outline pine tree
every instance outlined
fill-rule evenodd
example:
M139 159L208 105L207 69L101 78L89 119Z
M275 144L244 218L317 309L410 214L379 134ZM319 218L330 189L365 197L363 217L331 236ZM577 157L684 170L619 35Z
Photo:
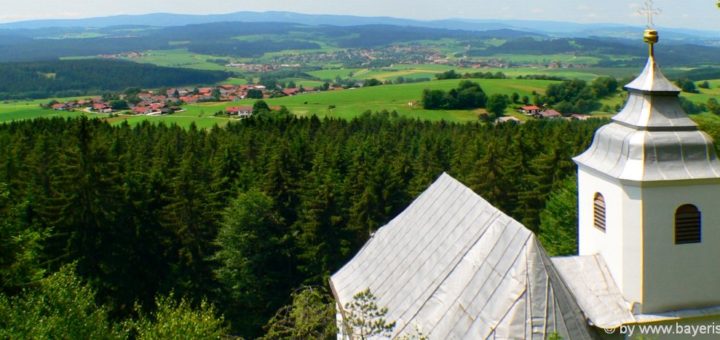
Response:
M270 196L256 190L251 190L238 195L224 212L221 226L216 241L219 250L211 259L218 264L215 275L223 286L225 309L233 321L233 328L241 334L249 337L258 335L261 327L277 308L283 305L286 297L295 283L292 243L289 232L284 227L284 222L275 209L275 204Z
M577 207L577 180L575 176L571 176L566 179L554 190L550 194L545 208L540 214L539 238L545 248L550 256L565 256L577 254L577 230L578 226Z
M341 265L351 253L351 247L346 241L348 237L346 214L347 201L343 195L342 181L335 162L333 151L327 150L319 152L314 161L313 170L308 174L306 182L302 188L304 193L299 209L300 216L293 227L297 235L300 258L303 263L301 267L309 283L322 283L329 277L330 273Z

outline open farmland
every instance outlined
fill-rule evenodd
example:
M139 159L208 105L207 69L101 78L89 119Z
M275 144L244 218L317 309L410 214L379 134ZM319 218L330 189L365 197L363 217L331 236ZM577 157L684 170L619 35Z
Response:
M425 88L449 90L457 86L460 80L446 80L420 83L380 86L346 90L312 93L266 100L270 106L285 106L293 113L299 116L317 115L321 117L331 117L349 119L356 117L369 110L374 111L388 110L398 112L401 116L434 121L443 120L460 122L477 120L481 110L426 110L421 107L420 99L422 92ZM220 116L216 118L215 113L231 106L251 106L255 100L243 100L239 102L205 103L186 105L184 111L166 116L122 116L112 119L113 123L127 122L133 124L146 120L154 122L176 123L182 126L187 126L193 122L199 127L207 128L216 124L222 126L233 119ZM538 80L490 79L477 79L487 94L497 93L511 95L514 91L521 95L530 95L534 90L541 94L551 81ZM510 108L507 113L513 113Z
M12 101L0 103L0 123L39 118L64 117L75 117L83 114L80 112L67 112L55 111L44 109L39 106L42 103L46 103L50 100L35 100L31 101Z
M477 120L481 110L424 110L420 102L422 91L427 88L434 89L449 90L457 86L461 79L393 85L387 85L354 89L303 94L297 96L266 99L270 106L285 106L293 113L300 116L309 116L314 114L323 117L331 117L351 119L368 110L375 111L387 110L396 111L402 116L433 121L442 120L461 122ZM215 116L215 113L231 106L252 106L255 100L243 100L239 102L204 103L185 105L183 111L164 116L143 116L125 115L109 118L105 115L85 115L107 119L110 123L119 124L125 121L132 125L145 121L179 125L187 128L192 123L201 128L209 128L215 125L222 126L235 119L222 116ZM39 103L45 103L49 100L37 100L33 101L16 101L0 103L0 122L47 117L71 117L83 115L79 112L64 112L47 110L39 107ZM532 91L543 94L548 85L557 82L542 80L499 79L473 79L481 85L487 94L499 93L509 95L516 91L520 96L532 96ZM710 81L711 89L701 89L699 94L683 93L684 97L697 104L706 103L708 99L720 97L720 80ZM612 108L623 105L625 100L624 91L601 101L601 105ZM715 116L703 114L701 119L715 121ZM505 112L525 119L509 108ZM601 117L609 114L597 112Z
M471 121L478 119L478 112L466 110L424 110L420 102L422 92L425 88L447 90L457 87L459 80L444 80L430 82L373 87L350 90L328 92L273 99L268 100L269 105L284 105L292 112L298 115L316 115L343 118L352 118L368 110L377 111L382 110L397 111L400 115L415 118L432 120ZM478 82L487 94L497 93L511 95L514 91L521 95L531 95L532 91L542 93L551 81L534 80L494 79L479 79L474 81Z

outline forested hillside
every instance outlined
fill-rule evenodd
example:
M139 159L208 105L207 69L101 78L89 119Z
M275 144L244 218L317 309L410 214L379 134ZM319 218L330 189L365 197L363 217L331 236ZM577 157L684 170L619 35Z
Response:
M69 28L10 30L0 30L0 62L21 61L45 61L68 57L107 55L141 51L186 49L190 52L217 56L243 58L256 58L270 52L306 50L310 53L327 52L333 49L375 49L399 45L426 46L428 41L445 41L446 46L453 46L459 57L503 58L512 55L546 56L550 55L585 56L599 58L598 66L609 67L638 67L644 63L646 54L640 39L621 39L602 37L557 38L530 30L499 29L480 31L377 24L348 26L315 25L275 22L215 22L209 23L168 27L136 26L117 26L98 29L85 27ZM667 44L665 48L658 50L658 55L666 66L704 66L717 64L718 47L698 45L675 41ZM449 50L435 49L436 53L447 54Z
M74 262L80 276L96 289L98 302L107 307L109 317L119 319L136 315L134 305L155 306L155 296L186 297L196 303L206 297L225 317L235 334L251 337L262 334L262 327L278 308L290 302L290 293L303 284L326 285L328 275L339 268L362 246L371 233L401 211L445 170L535 231L548 193L576 171L570 157L585 149L600 121L577 122L545 121L499 125L434 123L403 119L386 113L365 116L351 121L311 118L252 119L209 131L149 124L113 127L98 120L37 120L0 125L0 197L0 223L3 247L0 270L3 293L13 295L36 284L38 278Z
M0 99L42 98L76 96L113 91L120 91L130 87L154 88L166 86L174 86L208 84L213 84L228 78L230 74L225 72L161 67L148 64L140 64L122 61L102 60L85 60L55 61L42 62L10 63L0 64Z

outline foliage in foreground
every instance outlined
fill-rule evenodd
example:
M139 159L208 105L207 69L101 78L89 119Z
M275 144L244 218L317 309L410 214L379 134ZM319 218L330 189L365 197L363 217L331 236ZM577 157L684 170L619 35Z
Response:
M292 294L292 303L280 309L273 317L266 326L266 333L263 339L295 339L299 340L306 339L333 339L337 337L336 317L335 305L332 299L324 289L317 287L304 287L304 288Z
M386 320L385 317L388 312L388 308L378 306L376 297L369 288L354 295L353 300L345 304L344 309L345 313L344 318L344 326L351 335L351 339L366 339L374 337L389 337L395 328L396 322Z
M37 288L25 291L22 295L9 298L0 294L0 338L21 339L46 339L62 337L73 339L101 339L122 338L122 333L119 328L108 321L108 310L94 303L95 294L93 290L78 279L75 275L71 266L65 266L56 273L41 281Z
M137 339L219 339L228 334L229 330L222 316L218 317L215 308L205 300L201 301L197 309L193 308L188 300L183 298L177 301L173 294L166 297L157 297L154 315L143 314L141 306L135 306L139 314L139 320L131 320L126 323L131 334L135 334Z
M0 294L0 338L19 339L50 339L54 338L85 339L217 339L227 334L228 330L222 317L217 317L214 307L203 301L196 310L185 298L178 302L173 295L157 298L155 312L147 315L137 304L138 318L116 323L110 317L108 308L95 303L95 291L76 276L73 266L65 266L57 272L42 280L36 288L25 290L21 295L10 297Z

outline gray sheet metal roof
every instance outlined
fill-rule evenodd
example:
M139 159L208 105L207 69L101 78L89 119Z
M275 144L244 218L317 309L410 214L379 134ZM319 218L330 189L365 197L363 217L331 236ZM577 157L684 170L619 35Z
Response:
M606 329L613 329L628 323L632 323L636 321L632 313L632 304L625 300L610 273L602 257L598 255L590 256L555 257L552 262L562 278L575 297L577 302L593 325Z
M630 83L625 88L631 91L637 91L659 93L679 93L682 91L666 78L661 71L653 56L648 59L646 66L640 76Z
M590 148L574 159L578 165L590 168L617 179L641 182L698 179L720 179L720 163L717 158L712 138L703 132L698 130L697 126L682 109L679 102L679 90L663 76L653 58L651 56L645 69L641 75L626 87L630 93L626 106L620 113L613 117L613 122L599 129Z
M369 287L378 298L378 305L388 307L387 319L396 321L395 336L413 331L416 327L432 339L544 339L554 331L566 339L589 339L591 335L587 322L572 296L534 235L519 223L504 214L449 175L444 174L403 212L376 233L352 260L331 277L331 284L340 306L352 300L354 294Z
M697 309L692 309L656 314L633 314L633 305L625 300L611 275L601 255L588 256L556 257L551 259L554 266L590 322L595 326L605 329L616 329L622 325L651 323L675 321L682 319L720 316L720 306Z

